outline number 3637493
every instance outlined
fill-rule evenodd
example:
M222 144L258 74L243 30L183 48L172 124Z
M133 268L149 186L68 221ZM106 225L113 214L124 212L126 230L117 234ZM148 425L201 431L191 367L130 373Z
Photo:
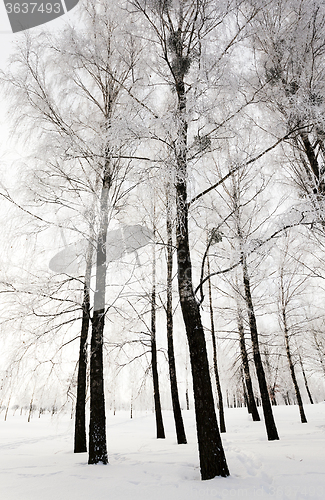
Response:
M29 2L19 3L9 3L9 2L5 4L5 6L8 14L14 13L19 15L19 13L23 14L44 13L49 14L53 13L58 14L62 12L63 14L63 9L61 3L39 3L33 2L27 3Z

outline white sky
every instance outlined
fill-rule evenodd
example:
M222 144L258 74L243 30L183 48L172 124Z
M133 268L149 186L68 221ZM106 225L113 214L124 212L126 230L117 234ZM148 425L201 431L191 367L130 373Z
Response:
M14 36L11 31L11 29L4 2L0 2L0 25L1 47L1 51L0 58L1 64L7 48L7 42L8 40L10 45L10 38Z

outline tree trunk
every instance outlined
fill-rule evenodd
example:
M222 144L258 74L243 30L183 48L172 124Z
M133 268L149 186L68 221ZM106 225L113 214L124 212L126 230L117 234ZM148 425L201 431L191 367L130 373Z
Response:
M153 380L154 398L156 424L157 438L165 439L165 434L162 415L160 396L157 360L156 335L156 269L155 248L153 245L153 260L152 277L153 283L152 283L151 306L151 360Z
M325 376L325 368L324 355L323 350L317 337L317 335L315 331L313 331L313 335L316 349L319 357L320 364Z
M248 410L248 413L252 413L249 406L248 396L247 392L247 388L245 383L244 374L243 370L241 371L241 375L243 390L244 402L244 406L246 406Z
M90 315L90 284L92 264L92 242L89 243L88 251L83 295L82 314L82 322L80 338L78 373L77 386L77 395L75 415L74 453L87 452L86 431L85 411L86 403L86 388L87 366L87 342L89 329Z
M247 389L247 394L248 412L251 413L253 421L260 421L260 419L255 400L250 372L248 357L245 340L244 327L242 313L237 303L237 320L239 336L240 344L240 348L243 367L246 387Z
M12 395L12 393L10 393L10 394L6 408L5 416L4 420L6 422L9 409L11 399ZM30 422L30 421L32 410L33 399L34 393L33 393L30 404L29 411L28 422Z
M216 340L214 323L213 310L212 291L210 273L210 265L209 256L207 256L207 269L209 278L208 280L209 300L210 320L212 341L213 351L213 363L216 382L217 392L218 396L219 410L220 432L225 434L226 430L224 415L223 397L222 394L219 374L217 362L217 357Z
M243 281L244 283L245 295L250 329L252 341L254 362L261 395L262 405L265 423L268 439L270 441L279 439L276 426L274 419L264 371L259 347L258 334L255 314L253 305L246 261L244 254L242 254Z
M294 387L299 409L301 421L303 423L307 423L307 421L304 410L300 390L297 381L294 366L292 359L290 348L289 339L289 335L287 321L286 313L283 303L282 306L282 316L284 331L286 351L288 361L292 380Z
M305 372L302 360L300 353L299 354L299 359L301 368L307 393L311 404L314 404L312 396L310 391L309 388L306 375Z
M185 384L186 382L185 392L186 408L188 412L190 410L189 395L189 391L188 372L188 351L186 348L186 350L185 357L186 355L185 363L186 379Z
M320 180L320 170L316 154L315 153L313 146L310 141L308 135L308 133L304 132L300 132L300 137L302 141L308 161L315 178L315 179L317 186Z
M171 210L168 190L167 193L167 302L166 306L167 326L168 356L172 403L177 439L178 444L185 444L187 443L185 431L180 404L178 391L176 369L173 339L173 315L172 292L173 253L172 228L172 224L170 210Z
M111 181L109 170L109 158L107 158L104 171L100 205L100 224L97 245L96 286L94 297L94 312L92 322L91 351L90 354L90 416L89 439L89 453L88 464L95 464L100 462L104 464L108 463L106 440L106 424L103 371L103 339L105 319L106 260L106 245L108 225L108 198Z
M184 81L180 78L175 85L178 98L178 114L179 126L177 142L175 146L176 160L176 197L177 219L177 249L178 283L180 302L183 317L189 346L193 383L197 432L201 475L202 480L212 479L216 476L228 476L229 472L222 444L216 417L215 409L210 377L205 338L199 307L194 295L192 277L192 268L190 256L188 226L187 183L187 133L186 110L186 97Z

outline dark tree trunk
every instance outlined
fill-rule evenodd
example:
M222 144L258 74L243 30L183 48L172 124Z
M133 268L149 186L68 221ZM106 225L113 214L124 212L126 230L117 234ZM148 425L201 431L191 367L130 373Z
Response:
M270 390L270 397L272 406L277 406L277 403L275 395L274 387L271 387Z
M253 421L260 421L259 413L258 412L253 390L252 382L250 372L248 356L246 346L245 339L244 326L243 322L242 313L238 305L237 306L237 320L239 336L241 356L242 360L244 374L247 391L248 412L251 413Z
M219 374L217 361L217 357L216 340L214 322L213 310L212 291L210 273L210 263L208 255L207 257L207 269L209 278L208 280L209 300L210 320L212 341L213 351L213 363L216 383L218 398L219 410L220 432L225 434L226 430L224 414L223 398L222 394Z
M268 389L272 407L273 406L277 406L277 403L275 395L276 380L277 376L278 366L275 371L275 373L274 382L272 386L270 383ZM270 362L270 356L268 351L267 346L264 346L264 353L265 365L269 374L271 375L272 371L271 365Z
M322 370L323 370L325 376L325 367L324 356L322 348L318 339L315 331L313 331L313 333L314 341L317 352Z
M152 279L153 277L151 300L151 360L153 381L154 399L155 410L156 424L157 438L165 438L165 434L162 415L160 396L157 360L156 333L156 282L155 284L156 276L156 267L155 252L155 248L153 248L153 260Z
M320 180L320 170L316 154L315 153L313 146L310 141L307 133L305 132L301 132L300 137L302 141L308 161L315 178L316 183L318 184Z
M106 277L106 247L108 224L108 200L109 190L111 183L109 158L107 158L104 171L100 205L100 224L97 244L96 287L94 297L94 312L92 322L91 351L90 354L90 416L89 439L89 453L88 464L95 464L100 462L104 464L108 463L106 440L106 424L103 369L103 341L105 318L105 299Z
M188 382L186 379L186 387L185 396L186 402L186 406L187 412L190 408L189 401L188 384L187 386Z
M188 352L186 349L186 359L185 363L186 377L186 384L185 393L186 407L187 411L190 410L189 397L188 377Z
M92 264L92 242L90 242L86 265L85 281L84 285L82 311L82 322L80 340L78 372L77 387L77 395L75 415L75 425L74 448L75 453L87 452L86 431L85 411L86 403L86 394L87 362L87 343L90 319L90 280Z
M258 334L255 314L252 300L249 276L248 275L246 260L244 255L242 255L243 280L244 284L246 302L250 329L252 341L254 362L261 395L262 405L265 423L268 439L269 441L274 440L278 440L279 438L274 418L266 381L264 370L262 363L259 345Z
M244 401L244 406L246 406L248 410L248 414L249 412L251 415L251 411L249 405L247 390L247 389L245 382L243 369L241 375L243 389Z
M304 368L302 360L300 353L299 354L299 359L301 368L307 393L311 404L314 404L312 396L309 388L307 379Z
M91 353L90 362L90 416L89 439L89 455L88 464L96 464L100 462L104 464L108 463L107 449L106 444L106 425L105 406L104 391L103 368L103 338L105 311L106 310L103 309L94 311L92 323Z
M196 420L201 476L203 480L211 479L217 476L228 476L229 472L221 440L216 416L204 333L199 307L194 295L192 277L192 268L190 256L188 226L187 183L187 133L186 110L186 96L184 83L182 79L178 79L175 86L178 98L178 114L179 126L177 142L175 146L176 160L176 197L177 219L177 254L179 298L189 346L193 384ZM183 62L180 57L179 65Z
M178 444L185 444L187 443L185 431L180 404L179 399L176 370L173 339L173 314L172 291L173 254L172 228L172 224L170 210L171 210L169 197L169 193L167 191L167 302L166 306L167 326L168 356L172 403L177 439Z
M294 366L292 359L290 348L288 327L286 313L285 309L282 304L282 316L284 331L286 351L288 361L292 380L294 387L299 409L301 421L303 423L307 423L307 421L303 406L303 404L299 387L297 381Z

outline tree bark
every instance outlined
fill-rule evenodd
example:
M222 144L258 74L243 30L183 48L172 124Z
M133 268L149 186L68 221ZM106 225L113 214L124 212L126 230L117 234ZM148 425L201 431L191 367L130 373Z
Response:
M167 191L167 302L166 307L167 327L168 356L172 403L177 439L178 444L185 444L187 443L185 431L180 404L179 399L175 359L173 337L173 314L172 291L173 254L172 228L172 224L170 210L171 210L169 197L169 193Z
M251 415L251 411L249 405L247 390L243 369L242 368L241 375L243 389L244 401L244 406L246 406L248 410L248 414L249 412Z
M242 253L242 260L243 278L248 316L252 341L254 362L261 395L262 405L268 439L270 441L279 439L276 426L273 415L272 408L268 391L267 386L264 369L262 363L259 345L258 334L255 314L251 294L250 283L245 256Z
M223 398L222 394L219 374L217 361L217 357L216 340L214 322L213 310L212 291L210 273L210 265L209 256L207 256L207 268L209 279L208 278L209 301L210 320L212 341L213 351L213 363L217 390L219 407L219 411L220 433L226 433L226 428L224 414Z
M276 379L277 373L277 369L276 367L275 373L274 384L269 383L268 390L271 403L272 406L277 406L277 403L275 395ZM265 362L265 366L269 375L271 376L272 370L272 368L270 362L270 356L266 345L264 345L264 351L263 353Z
M90 415L89 438L89 453L88 464L95 464L100 462L104 464L108 463L106 440L106 424L103 369L103 339L105 319L105 299L106 277L106 247L108 224L108 197L111 184L109 152L107 152L103 176L103 180L100 204L100 224L97 245L96 287L94 297L94 312L92 322L91 351L90 356Z
M237 320L239 336L240 344L240 348L242 361L245 380L245 384L247 389L247 394L248 412L251 413L253 421L260 421L259 413L258 412L254 395L249 365L248 357L245 340L244 327L242 313L238 305L237 306Z
M77 386L77 394L75 414L75 425L74 448L74 453L87 452L86 431L85 409L86 405L86 388L87 366L87 343L90 319L90 284L92 264L92 241L89 245L86 263L86 269L83 296L82 313L82 322L80 338L78 373Z
M317 184L319 184L320 178L320 170L316 154L315 153L313 146L310 141L308 135L308 133L304 132L300 132L300 137L302 141L308 161L315 178Z
M309 399L309 400L311 404L314 404L312 396L309 388L307 379L304 368L302 360L300 353L299 354L299 358L300 364L302 371L303 376L306 389Z
M229 472L222 444L217 421L211 384L205 338L199 307L194 294L192 276L192 268L189 245L188 221L187 186L187 132L186 109L186 97L185 86L182 79L177 79L175 87L178 98L178 114L179 126L177 142L175 146L176 160L176 196L177 222L176 226L177 240L178 285L181 308L188 340L193 381L194 398L201 476L203 480L211 479L217 476L228 476Z
M316 331L313 331L313 334L315 346L319 357L320 364L324 374L325 376L325 366L323 350L317 337L317 335Z
M299 409L301 421L303 423L307 423L307 421L303 406L303 404L299 387L297 381L294 366L290 349L288 327L286 313L283 303L282 305L282 318L284 330L286 353L289 365L292 380L294 387Z
M186 366L185 364L186 372L186 386L185 390L186 408L188 412L190 410L189 397L188 380L188 361L187 357L188 355L186 352Z
M152 277L153 283L152 283L151 306L151 359L153 382L154 398L156 425L157 438L165 439L165 434L162 415L160 396L158 371L157 362L156 332L156 269L155 248L153 245L153 258Z

